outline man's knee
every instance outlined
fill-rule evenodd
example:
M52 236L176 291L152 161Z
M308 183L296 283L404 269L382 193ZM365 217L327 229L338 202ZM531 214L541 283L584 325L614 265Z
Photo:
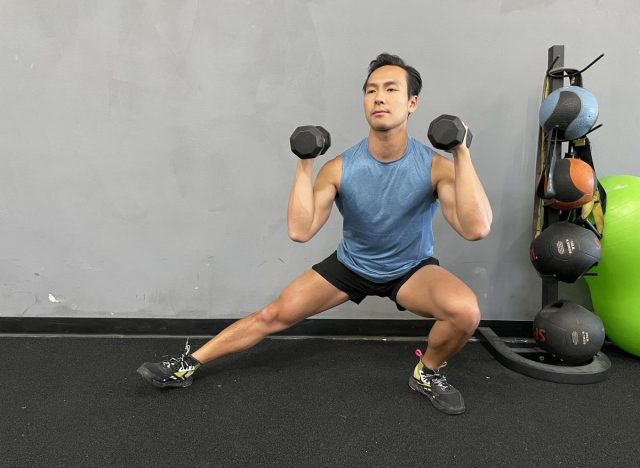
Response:
M467 297L459 297L451 300L449 314L450 320L455 327L470 334L474 332L480 323L481 318L481 314L477 299L474 294Z
M256 318L268 331L268 333L274 333L285 329L294 324L288 322L286 319L285 306L281 300L277 300L257 312Z
M261 323L267 326L271 326L276 323L277 323L279 315L279 308L276 302L268 305L257 312L256 317Z

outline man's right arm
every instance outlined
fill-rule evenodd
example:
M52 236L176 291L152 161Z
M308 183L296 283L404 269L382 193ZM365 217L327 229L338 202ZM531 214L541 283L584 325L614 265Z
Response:
M289 238L297 242L306 242L312 238L326 222L329 216L338 191L341 171L341 160L339 156L325 163L318 174L315 183L312 182L313 159L304 160L302 159L297 162L295 177L289 200L287 217Z

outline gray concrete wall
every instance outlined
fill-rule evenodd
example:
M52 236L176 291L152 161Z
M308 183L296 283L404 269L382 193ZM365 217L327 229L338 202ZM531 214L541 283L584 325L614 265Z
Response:
M437 253L443 265L467 282L477 294L486 319L530 319L540 306L540 282L528 259L537 132L537 116L549 45L565 44L567 65L581 67L603 51L607 56L585 75L585 85L599 98L603 128L592 136L598 174L640 174L635 147L640 120L638 86L640 79L639 2L631 0L377 1L230 1L89 1L1 0L0 5L0 293L2 316L155 317L237 318L273 300L287 283L334 250L340 238L341 219L336 209L324 230L308 244L295 244L286 237L286 203L296 161L288 149L288 136L296 125L320 123L332 132L334 155L366 135L360 90L369 61L382 50L399 54L423 73L425 87L418 112L411 118L410 133L424 140L428 123L441 112L460 114L474 131L473 157L492 203L495 217L491 236L475 244L459 239L440 217L436 221ZM386 300L367 299L360 307L348 303L320 317L409 318ZM563 287L563 295L589 302L584 283Z

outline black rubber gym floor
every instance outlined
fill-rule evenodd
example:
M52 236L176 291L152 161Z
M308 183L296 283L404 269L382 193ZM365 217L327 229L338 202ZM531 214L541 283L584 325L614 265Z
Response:
M640 420L640 360L609 346L604 350L612 361L612 374L605 382L589 385L565 385L536 380L516 373L497 363L480 343L472 342L446 367L447 378L463 392L468 410L463 416L447 416L436 411L425 398L409 390L407 382L416 360L414 352L421 342L308 339L267 339L248 352L228 357L199 370L192 388L161 391L146 384L135 371L141 362L181 350L185 340L144 338L14 337L0 337L2 362L0 446L0 467L107 466L296 466L329 466L434 467L455 466L527 467L562 466L577 467L638 466L640 455L638 428ZM204 340L191 340L197 348Z

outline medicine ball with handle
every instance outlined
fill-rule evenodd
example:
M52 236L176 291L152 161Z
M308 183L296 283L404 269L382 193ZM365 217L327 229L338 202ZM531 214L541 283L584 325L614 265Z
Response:
M565 364L574 365L585 363L599 352L604 343L605 333L603 323L599 317L585 308L571 301L561 300L546 306L534 317L533 328L534 338L540 347L554 356Z
M533 265L540 276L548 276L567 283L573 283L595 264L600 260L601 252L601 247L599 239L592 231L570 222L558 222L552 224L530 243L530 258Z

